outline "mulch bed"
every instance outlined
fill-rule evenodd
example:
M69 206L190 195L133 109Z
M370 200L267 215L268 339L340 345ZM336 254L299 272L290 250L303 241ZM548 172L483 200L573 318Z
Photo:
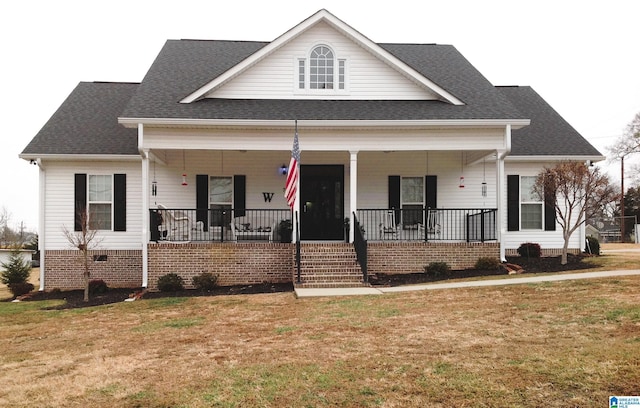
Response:
M371 283L374 285L387 286L397 286L413 284L439 282L451 279L467 278L498 275L507 275L506 269L501 268L493 270L478 270L476 269L452 270L448 276L434 276L423 273L415 273L398 275L378 274L371 276ZM507 263L517 265L523 268L523 273L552 273L576 270L589 269L596 266L588 261L588 256L569 254L567 264L561 265L560 260L561 256L555 257L532 258L516 257L507 257Z
M104 305L121 302L129 298L142 293L142 288L109 288L106 293L98 294L92 294L88 302L83 302L84 290L69 290L61 291L57 290L44 292L37 291L30 294L24 301L56 300L63 299L65 303L50 309L69 309ZM221 286L209 291L190 289L172 292L144 292L141 297L147 299L174 297L185 297L208 296L265 293L288 292L293 291L293 283L264 283L260 284L225 286Z
M88 302L83 301L83 290L33 292L23 301L55 300L62 299L66 302L52 309L67 309L96 306L120 302L142 292L142 288L111 288L105 293L91 295ZM141 298L148 299L174 297L213 296L224 295L287 292L293 291L293 283L263 283L247 285L222 286L210 291L206 291L191 289L173 292L144 292ZM448 276L431 276L424 273L413 273L394 275L383 274L371 275L370 280L373 285L388 286L398 286L412 284L436 282L451 279L498 275L505 275L506 271L501 268L494 270L478 270L472 269L451 271ZM566 265L560 265L560 257L531 258L515 257L507 257L507 262L521 266L525 273L549 273L573 270L588 269L594 267L584 256L578 256L570 255Z

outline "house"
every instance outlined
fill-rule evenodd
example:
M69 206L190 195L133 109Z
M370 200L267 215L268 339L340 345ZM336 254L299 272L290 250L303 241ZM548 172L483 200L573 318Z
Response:
M546 254L559 254L563 241L552 211L529 190L540 168L561 160L598 161L604 158L530 87L497 87L488 82L452 45L375 43L324 9L319 11L270 42L168 40L141 83L80 83L20 155L40 168L40 201L41 289L82 286L82 276L62 229L82 229L79 214L89 211L91 228L98 230L101 245L94 250L93 277L104 279L109 285L154 287L159 276L171 272L180 273L188 284L191 277L206 271L218 274L220 284L293 281L302 285L362 285L368 273L420 272L431 261L447 261L452 268L471 267L480 256L503 258L524 242L538 242ZM295 133L301 150L300 186L293 212L288 208L283 193ZM569 248L578 252L585 237L584 230L572 237Z

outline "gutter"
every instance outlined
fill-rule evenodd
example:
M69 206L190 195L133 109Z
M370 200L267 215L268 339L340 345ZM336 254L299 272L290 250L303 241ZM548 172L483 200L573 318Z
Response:
M508 125L515 129L530 125L530 119L453 119L451 120L298 120L299 126L307 128L380 128L411 127L417 128L460 127L490 128L501 127ZM201 127L240 128L244 127L276 129L290 129L293 125L293 120L218 119L168 118L139 118L119 117L117 122L128 128L135 128L143 124L149 126L186 127L192 126Z

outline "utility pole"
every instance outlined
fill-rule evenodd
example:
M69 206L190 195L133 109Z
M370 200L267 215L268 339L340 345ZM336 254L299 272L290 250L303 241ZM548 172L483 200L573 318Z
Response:
M624 243L625 241L625 220L624 215L625 217L624 208L624 155L622 155L621 160L621 225L620 229L621 233L621 242Z

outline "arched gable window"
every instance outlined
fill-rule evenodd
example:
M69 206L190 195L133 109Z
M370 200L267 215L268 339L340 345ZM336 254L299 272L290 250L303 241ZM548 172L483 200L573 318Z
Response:
M334 55L332 51L329 47L322 45L316 47L311 51L310 58L310 71L309 84L311 89L334 89Z

